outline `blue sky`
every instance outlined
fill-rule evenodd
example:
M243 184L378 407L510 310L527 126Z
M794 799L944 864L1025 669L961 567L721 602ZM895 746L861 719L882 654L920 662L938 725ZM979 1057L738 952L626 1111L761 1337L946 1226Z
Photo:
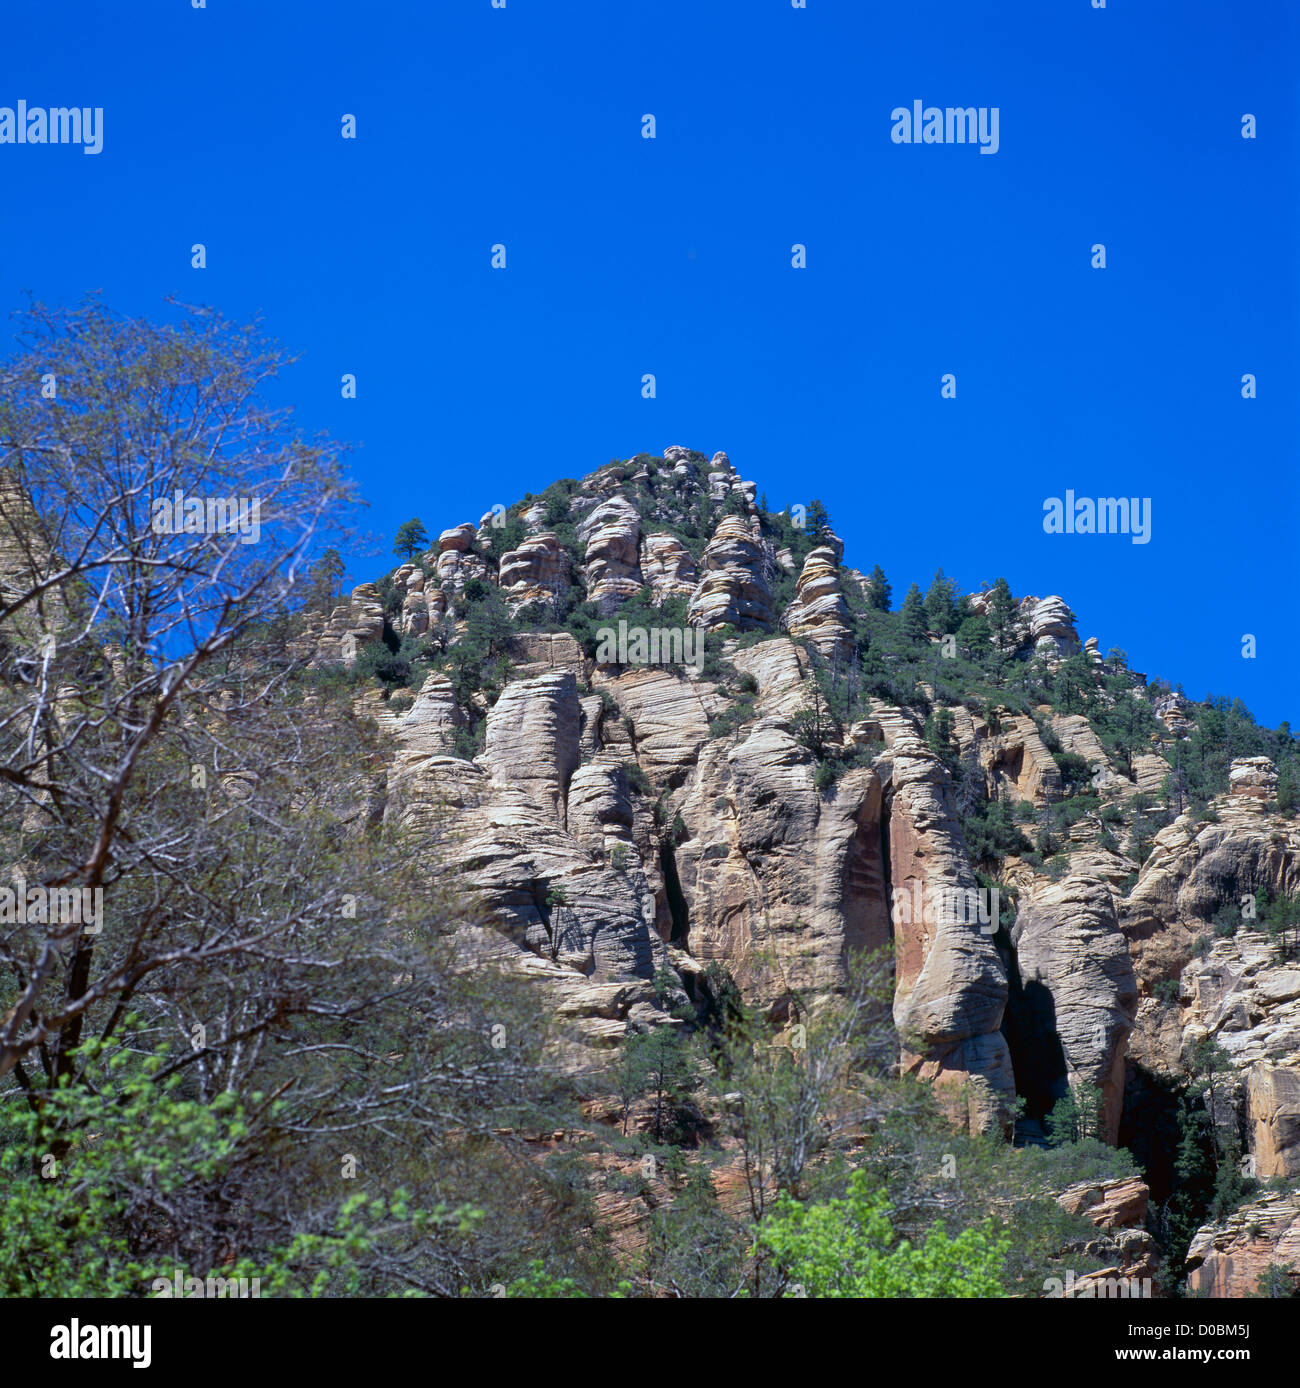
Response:
M936 0L895 6L864 0L586 0L451 0L369 6L304 0L150 0L113 7L77 1L9 10L0 62L0 104L103 106L104 151L0 144L0 305L75 300L92 288L121 311L162 316L166 293L250 316L303 356L281 385L305 427L353 440L371 528L384 540L413 513L435 531L617 457L677 444L727 453L776 508L819 496L858 567L881 563L900 594L941 566L969 590L1004 573L1017 594L1060 592L1078 613L1080 630L1189 691L1238 694L1263 722L1295 719L1297 474L1297 20L1284 0L1108 0ZM1065 493L1151 497L1152 540L1042 533L1043 501ZM1000 149L891 143L891 110L919 99L928 105L999 107ZM387 568L386 545L353 567L356 581ZM357 115L358 139L340 138L342 113ZM207 245L208 269L190 268L192 243ZM357 399L340 398L342 373L357 374ZM490 246L507 246L507 270L491 270ZM1093 243L1107 245L1107 269L1090 268ZM1258 399L1240 397L1245 372L1258 376ZM1242 114L1257 117L1258 139L1241 139ZM807 269L790 267L793 243L807 245ZM940 398L943 374L956 374L957 399ZM1243 633L1257 637L1257 659L1241 658ZM642 114L656 115L656 139L641 138ZM641 398L645 372L656 375L657 399Z

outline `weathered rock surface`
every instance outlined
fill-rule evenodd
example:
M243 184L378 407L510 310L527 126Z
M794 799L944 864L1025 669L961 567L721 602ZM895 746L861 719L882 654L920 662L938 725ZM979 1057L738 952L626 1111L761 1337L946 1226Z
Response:
M645 581L651 589L656 603L660 604L667 598L676 596L689 600L694 593L698 580L697 567L689 549L674 534L652 533L642 537L640 568Z
M880 779L867 767L846 773L830 795L818 792L813 782L813 760L781 720L763 718L735 745L712 740L703 751L695 783L679 804L689 835L677 850L677 869L690 917L689 947L697 959L727 961L739 981L766 1005L777 1006L793 987L823 994L843 982L847 949L884 946L889 927L880 832Z
M1186 1257L1189 1265L1188 1290L1193 1295L1221 1298L1241 1298L1255 1295L1261 1278L1269 1268L1291 1268L1290 1273L1279 1273L1277 1281L1284 1286L1289 1280L1293 1296L1300 1287L1300 1195L1271 1193L1240 1206L1223 1224L1202 1226L1193 1239Z
M808 640L828 661L845 660L853 653L853 642L847 605L842 592L836 550L829 544L813 549L807 556L797 584L796 597L784 615L783 624L792 636Z
M352 590L350 601L346 606L336 607L318 641L311 665L342 664L349 666L355 664L357 648L381 638L384 627L384 611L378 591L373 583L363 583Z
M1018 1052L1036 1072L1032 1078L1020 1076L1022 1086L1055 1100L1064 1097L1068 1087L1095 1086L1102 1091L1104 1137L1113 1144L1117 1135L1124 1088L1124 1050L1136 1016L1138 996L1133 968L1108 886L1098 880L1072 876L1041 890L1022 905L1012 932L1021 988L1011 1007L1021 1033Z
M522 789L529 800L550 810L562 823L569 779L579 764L580 711L575 678L566 670L508 684L488 716L483 760L496 781Z
M1060 657L1076 653L1082 648L1074 626L1070 609L1061 597L1053 595L1035 601L1022 615L1027 620L1029 641L1039 653Z
M709 629L728 624L741 631L757 629L770 630L773 624L772 601L763 542L752 533L749 523L736 516L725 516L703 554L703 575L688 607L690 620Z
M635 595L645 583L639 564L640 516L634 505L622 496L613 496L597 505L578 525L578 538L585 546L584 569L589 600L599 601L603 598L626 598Z
M518 548L502 555L498 578L503 595L512 610L529 603L542 603L554 606L568 589L571 581L571 562L568 554L560 545L554 532L544 532L524 540Z
M989 931L947 912L938 912L939 919L927 919L928 911L921 920L895 921L896 989L893 1015L905 1047L904 1065L925 1078L970 1085L969 1122L983 1128L999 1122L1015 1088L1009 1048L1000 1030L1008 995L1008 978ZM891 747L877 763L890 809L890 879L897 901L900 890L914 899L916 883L924 901L937 900L944 891L971 892L977 885L953 808L948 773L927 745L893 726L884 728Z

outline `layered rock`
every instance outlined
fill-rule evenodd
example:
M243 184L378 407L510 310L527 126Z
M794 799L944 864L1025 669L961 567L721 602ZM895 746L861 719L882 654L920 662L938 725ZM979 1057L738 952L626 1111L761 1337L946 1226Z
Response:
M571 672L562 671L508 684L488 716L483 761L496 780L522 789L533 803L546 807L563 823L565 798L570 777L579 765L580 712L576 682Z
M797 583L795 598L785 613L782 624L792 636L807 640L822 656L831 661L847 660L853 654L854 646L848 609L842 592L836 551L831 545L822 545L809 552Z
M767 572L767 558L762 541L752 532L749 523L737 516L726 516L719 524L703 555L703 576L688 606L689 620L709 630L728 624L741 631L772 628L773 620L771 591Z
M843 983L847 950L882 947L888 940L889 922L881 842L881 786L873 770L863 767L845 774L830 794L816 790L813 759L781 719L761 718L735 746L713 740L702 752L696 780L678 804L688 835L676 852L676 866L689 915L689 945L695 958L724 960L749 994L768 1008L780 1008L795 988L821 995Z
M1203 1226L1194 1237L1187 1253L1189 1294L1218 1298L1240 1298L1256 1296L1261 1278L1273 1268L1274 1296L1300 1292L1300 1194L1270 1193L1240 1206L1222 1224Z
M800 712L806 704L806 685L805 681L807 658L788 637L779 637L763 641L742 650L727 650L728 658L737 670L752 677L758 685L758 708L761 714L789 718Z
M656 788L680 786L708 739L709 715L698 687L678 671L660 667L626 669L616 678L599 669L593 675L594 687L605 690L614 698L633 731L627 733L628 754L637 759Z
M364 583L354 588L348 604L334 609L317 643L316 651L310 663L314 666L333 664L354 665L359 647L380 639L384 629L384 610L378 591L373 583Z
M1021 613L1027 623L1029 640L1036 652L1052 657L1063 657L1079 652L1081 647L1069 607L1061 597L1052 595L1039 600L1027 599Z
M1017 1077L1021 1090L1040 1100L1044 1112L1071 1089L1092 1085L1101 1091L1103 1137L1113 1144L1117 1137L1124 1087L1124 1051L1137 1011L1137 983L1108 885L1095 879L1071 876L1040 890L1022 905L1011 935L1019 978L1008 1018L1023 1071Z
M639 567L646 583L651 589L657 605L670 597L680 597L689 601L694 592L698 581L696 564L689 550L676 536L664 533L654 533L643 536Z
M639 564L640 516L635 506L623 496L612 496L595 507L578 525L577 536L585 546L584 567L588 600L599 602L603 599L621 599L634 596L645 583Z
M1245 796L1264 801L1272 800L1276 796L1278 777L1276 766L1269 758L1257 756L1234 759L1229 769L1229 794L1235 796Z
M1009 1048L1000 1030L1008 995L1007 975L987 926L961 918L957 911L910 911L906 920L895 911L895 1022L904 1046L903 1066L924 1078L967 1086L967 1120L982 1129L1002 1122L1015 1088ZM877 762L890 806L890 880L897 901L921 901L968 900L978 887L953 808L948 771L924 743L885 722L890 751Z
M502 555L499 568L498 582L507 603L513 610L530 603L557 605L571 584L571 559L561 546L555 533L547 531L524 540L519 547Z
M1062 787L1060 771L1042 739L1032 718L1020 716L1002 716L998 732L987 737L980 747L980 759L985 769L990 795L1013 801L1027 801L1037 806L1060 799Z

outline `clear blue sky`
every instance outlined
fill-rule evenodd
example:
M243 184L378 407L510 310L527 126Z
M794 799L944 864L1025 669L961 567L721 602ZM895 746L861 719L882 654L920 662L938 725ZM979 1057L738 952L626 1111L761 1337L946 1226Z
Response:
M254 312L302 359L282 383L304 424L354 441L372 529L384 538L413 513L435 531L617 457L677 444L727 453L776 508L819 496L858 567L881 563L900 594L941 565L967 589L1004 573L1018 594L1060 592L1078 613L1081 634L1127 650L1135 668L1183 682L1190 695L1239 694L1263 722L1295 719L1297 475L1298 19L1288 0L1112 0L1100 11L1087 0L807 0L530 0L355 4L324 0L145 0L6 8L0 104L103 106L104 151L0 144L0 306L18 307L24 290L68 303L94 287L122 311L161 315L166 292L243 317ZM1153 540L1043 534L1043 500L1065 493L1151 497ZM890 111L914 102L1000 108L1000 149L892 144ZM389 565L380 551L352 571L358 581ZM207 244L209 268L190 269L192 243ZM358 399L340 398L342 373L357 373ZM357 115L358 139L340 139L342 113ZM1105 242L1109 268L1090 268L1092 243ZM489 268L494 242L507 245L508 269ZM1258 375L1258 399L1240 398L1244 372ZM807 244L808 269L790 268L793 243ZM957 399L939 398L943 373L956 373ZM1258 659L1241 659L1242 633L1257 636ZM1258 117L1258 139L1240 138L1245 112ZM641 399L644 372L657 376L658 398ZM657 139L641 139L643 113L657 117Z

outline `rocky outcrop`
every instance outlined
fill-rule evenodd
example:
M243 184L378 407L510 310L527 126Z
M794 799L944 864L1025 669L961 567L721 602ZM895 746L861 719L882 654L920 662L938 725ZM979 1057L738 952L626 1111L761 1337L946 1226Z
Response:
M905 920L895 908L895 1021L904 1045L903 1066L926 1079L966 1086L967 1120L982 1129L1001 1122L1015 1088L1009 1049L1000 1029L1008 995L1007 974L985 924L960 918L954 911L910 909ZM896 901L935 901L969 901L977 886L952 804L948 774L936 756L917 738L887 725L890 751L877 761L890 809L890 879Z
M530 603L548 604L554 609L569 588L571 580L571 563L569 555L560 545L555 532L545 532L524 540L518 548L501 555L498 580L502 593L512 610Z
M984 767L990 795L1012 801L1027 801L1037 806L1060 799L1062 787L1061 775L1032 718L1014 715L1001 717L998 732L985 738L980 747L980 760Z
M578 766L580 717L576 681L570 672L558 672L508 684L488 716L483 761L496 780L522 789L532 803L548 808L563 823L568 780Z
M1166 930L1203 930L1220 907L1237 904L1266 888L1274 898L1300 895L1300 827L1295 821L1267 815L1253 796L1227 796L1217 804L1218 823L1198 823L1185 813L1156 835L1138 881L1122 908L1122 924L1133 945L1140 978L1143 974L1143 962L1149 940L1164 971L1151 977L1175 977L1191 953L1175 963L1162 959L1161 936Z
M1272 1271L1273 1295L1300 1293L1300 1194L1270 1193L1240 1206L1222 1224L1204 1226L1197 1232L1187 1253L1189 1294L1219 1298L1241 1298L1257 1296L1261 1278Z
M640 559L640 568L646 584L651 588L656 604L662 604L668 597L679 597L689 601L694 592L698 581L697 567L689 549L674 535L663 533L654 533L643 536Z
M657 667L627 669L615 679L599 669L593 674L593 685L610 693L632 728L624 730L630 757L638 761L656 788L681 786L707 740L709 716L698 686L676 670Z
M696 959L725 961L743 988L769 1009L783 1007L794 989L822 995L843 983L847 950L885 946L890 932L881 842L881 785L874 771L865 767L846 773L830 793L818 792L813 780L814 761L780 719L761 718L735 745L714 740L703 750L695 783L678 803L688 835L676 850L676 866L689 915L689 945Z
M420 688L411 707L399 724L401 752L407 763L431 755L450 754L455 750L457 733L468 726L468 720L456 701L450 679L431 674Z
M842 592L836 550L827 544L813 549L807 556L797 584L795 599L785 613L782 624L792 636L806 640L828 661L848 660L854 648L847 606Z
M567 632L520 632L511 637L508 648L514 674L517 679L528 679L552 671L568 671L578 679L586 679L586 663L582 650L573 636Z
M802 710L806 702L806 674L807 658L788 637L777 637L740 650L728 650L728 657L737 670L752 677L758 685L758 708L761 714L789 718Z
M1074 1184L1057 1197L1059 1204L1071 1213L1084 1216L1098 1228L1141 1228L1146 1220L1150 1194L1149 1188L1140 1177L1134 1176Z
M1191 703L1183 696L1175 691L1161 698L1157 699L1153 702L1153 711L1169 731L1179 738L1191 733L1195 726Z
M349 604L335 608L317 643L316 651L310 663L314 666L333 664L354 665L359 647L381 638L384 630L384 611L378 591L373 583L365 583L353 588Z
M1089 766L1091 773L1091 784L1097 791L1105 793L1132 794L1136 788L1131 781L1115 768L1087 718L1078 714L1065 715L1057 714L1051 719L1051 726L1064 752L1081 757Z
M1043 1114L1070 1089L1093 1085L1101 1091L1103 1137L1113 1144L1117 1136L1124 1089L1124 1051L1135 1018L1138 998L1135 976L1109 887L1099 880L1070 876L1041 890L1022 905L1011 933L1019 979L1008 1018L1024 1072L1016 1075L1020 1087Z
M436 559L436 573L440 587L447 593L455 596L460 594L467 583L476 578L482 580L488 578L488 569L484 560L478 555L466 549L453 546L441 550ZM459 527L456 532L445 532L441 542L446 542L448 534L455 536L458 543L462 536L458 533L470 527Z
M623 496L613 496L597 505L577 526L578 539L585 545L584 568L588 598L592 601L633 597L645 583L639 564L640 516L635 506Z
M689 619L708 630L728 624L740 631L759 629L770 630L773 623L772 602L768 572L768 562L763 543L753 532L748 522L735 515L723 517L704 552L702 564L703 575L688 607Z
M1262 1062L1252 1066L1247 1079L1246 1116L1250 1129L1249 1145L1257 1176L1263 1179L1275 1177L1290 1179L1300 1175L1300 1048L1294 1048L1285 1066ZM1300 998L1300 971L1293 971L1286 988L1293 989L1292 998Z
M1272 800L1277 792L1278 776L1275 764L1269 758L1258 756L1234 759L1229 769L1229 794L1235 796L1245 796L1264 801Z
M1058 658L1078 653L1081 647L1069 607L1060 596L1051 595L1040 600L1028 598L1022 606L1022 618L1027 626L1029 642L1037 653Z

